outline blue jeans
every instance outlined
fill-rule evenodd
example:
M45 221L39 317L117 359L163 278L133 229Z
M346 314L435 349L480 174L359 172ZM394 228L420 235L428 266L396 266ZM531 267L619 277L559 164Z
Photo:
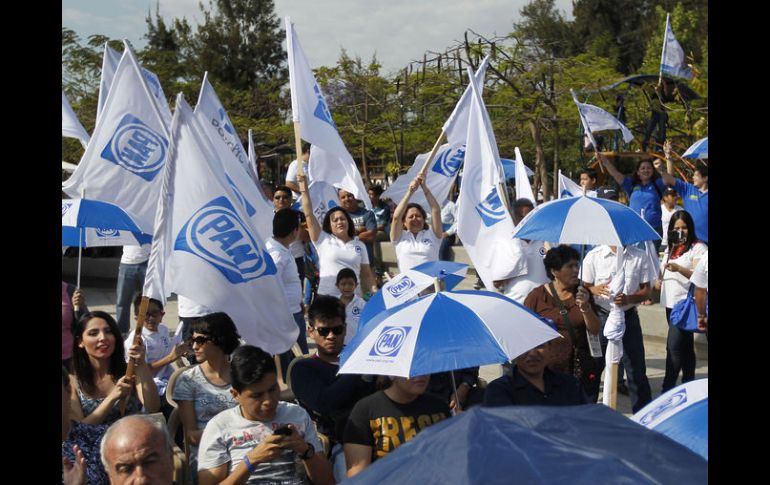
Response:
M442 239L440 246L439 255L439 259L445 261L451 261L449 253L451 246L455 244L456 236L453 234Z
M116 318L119 329L122 333L127 334L130 330L131 314L131 305L137 294L141 294L145 278L148 262L147 261L137 264L120 264L117 282L116 297Z
M662 386L662 392L666 392L676 386L677 380L681 370L682 376L682 383L691 381L695 379L696 358L694 347L694 334L680 329L670 323L670 317L671 309L667 308L666 315L669 322L666 349L666 361L665 374Z
M627 384L634 414L651 401L651 388L646 373L646 365L643 338L639 316L636 307L634 307L624 312L626 329L623 338L623 354L621 362L628 377ZM606 355L607 340L603 334L603 328L609 313L600 310L597 314L601 320L602 330L600 338L603 354ZM600 368L604 369L604 358L601 358Z

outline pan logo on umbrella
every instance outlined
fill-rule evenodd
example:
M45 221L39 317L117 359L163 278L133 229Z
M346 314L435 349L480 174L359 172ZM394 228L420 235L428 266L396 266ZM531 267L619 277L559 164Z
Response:
M465 146L464 144L458 147L450 147L437 155L437 160L434 164L432 170L433 171L447 177L451 177L455 175L459 169L464 159L465 153Z
M404 277L402 280L388 287L388 291L393 297L397 298L404 293L415 286L415 282L408 277Z
M662 414L671 410L687 402L687 390L684 388L677 392L676 392L670 396L662 403L657 407L651 410L642 417L639 422L641 424L646 426L657 418Z
M485 225L489 227L505 219L507 214L497 193L496 188L492 188L492 190L488 196L475 207Z
M336 125L334 121L318 85L316 83L313 88L317 98L318 103L314 111L314 116L323 121L331 125L336 130Z
M152 181L162 168L166 158L168 141L138 118L130 114L125 114L112 137L101 153L101 157L123 168L148 181Z
M376 341L369 354L370 356L393 357L397 356L412 326L385 326Z
M277 272L273 261L252 236L228 199L223 196L213 200L194 213L178 234L174 248L178 250L189 252L199 257L216 268L233 284L243 283Z
M120 236L119 230L113 229L97 228L95 232L98 237L103 238L115 238Z
M66 202L66 201L62 203L62 217L65 215L72 206L74 204L71 202Z

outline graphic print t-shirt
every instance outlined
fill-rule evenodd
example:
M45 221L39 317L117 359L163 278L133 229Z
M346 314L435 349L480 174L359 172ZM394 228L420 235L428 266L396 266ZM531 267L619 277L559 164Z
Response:
M344 434L344 443L349 443L365 445L373 447L372 462L386 455L404 443L414 438L418 432L450 416L448 405L435 396L424 394L409 404L400 404L390 399L383 390L363 399L356 404L351 413Z

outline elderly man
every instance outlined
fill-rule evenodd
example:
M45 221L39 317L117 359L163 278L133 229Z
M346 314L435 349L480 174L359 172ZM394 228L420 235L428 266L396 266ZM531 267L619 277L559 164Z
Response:
M132 415L123 418L114 423L107 431L101 441L101 460L112 485L140 483L157 484L173 484L173 458L171 441L165 428L153 419L142 415Z

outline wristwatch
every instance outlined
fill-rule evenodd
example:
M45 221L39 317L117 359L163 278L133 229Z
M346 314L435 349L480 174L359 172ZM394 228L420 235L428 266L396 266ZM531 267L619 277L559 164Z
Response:
M307 460L311 458L315 455L315 450L314 446L310 443L306 441L307 447L307 448L305 452L298 456L303 460Z

